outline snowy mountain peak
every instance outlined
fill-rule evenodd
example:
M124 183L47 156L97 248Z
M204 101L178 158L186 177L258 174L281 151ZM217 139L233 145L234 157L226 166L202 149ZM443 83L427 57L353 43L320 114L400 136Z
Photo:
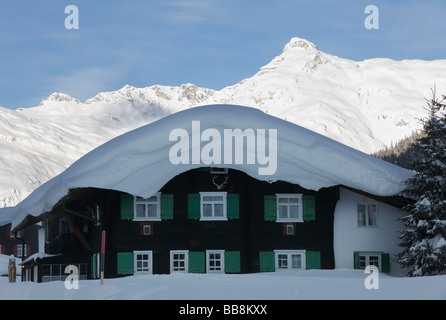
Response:
M56 93L53 93L48 97L46 99L42 100L39 106L43 106L49 102L71 102L80 103L80 101L66 94L62 93L54 92Z
M284 46L283 51L280 55L275 57L272 61L260 69L260 75L268 71L272 71L277 69L281 69L288 73L298 74L302 71L307 72L314 72L320 65L327 64L330 60L332 56L318 50L317 46L307 40L296 37L294 37Z
M282 52L252 76L219 91L203 88L190 83L174 86L153 85L149 87L137 88L128 84L116 91L102 92L83 103L63 93L53 93L37 107L12 110L0 108L0 156L1 170L0 189L0 207L14 205L26 196L40 184L59 173L88 151L118 135L182 110L195 106L209 104L234 104L257 108L268 114L296 124L368 153L375 152L409 135L421 127L418 120L424 116L425 98L430 97L432 85L436 84L438 92L446 93L446 60L423 61L413 60L370 59L362 61L349 60L321 51L310 41L296 37L291 39L283 48Z
M317 50L317 46L315 45L311 42L305 39L294 37L285 45L283 51L284 53L292 49L296 49L295 48L303 50Z
M176 103L181 102L185 108L203 102L215 93L212 89L200 88L193 84L189 83L176 87L158 85L142 88L137 88L130 85L126 85L122 88L116 91L106 92L101 92L94 97L85 101L86 104L90 104L98 102L118 103L124 101L147 103L164 104ZM171 108L176 108L173 104Z

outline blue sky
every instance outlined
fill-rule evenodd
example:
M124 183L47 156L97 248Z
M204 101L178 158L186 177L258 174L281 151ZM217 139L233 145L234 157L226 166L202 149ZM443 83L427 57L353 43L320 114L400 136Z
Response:
M218 90L252 76L264 65L281 53L284 45L293 37L304 38L316 44L320 50L345 58L356 60L380 57L395 59L446 59L446 0L415 1L389 0L192 0L99 1L52 0L1 1L0 11L0 106L12 109L37 105L53 92L63 92L83 101L102 91L117 90L128 84L139 88L157 84L176 86L187 83ZM379 30L365 29L364 22L368 15L363 11L370 3L379 9ZM76 5L79 11L79 30L65 29L65 19L69 16L64 11L67 5Z

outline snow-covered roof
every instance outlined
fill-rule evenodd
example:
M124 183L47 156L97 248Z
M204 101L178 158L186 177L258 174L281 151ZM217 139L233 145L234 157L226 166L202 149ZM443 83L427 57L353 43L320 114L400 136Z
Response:
M201 133L207 129L216 129L223 135L225 129L252 129L258 133L257 129L265 129L266 134L272 130L277 130L277 166L274 175L259 175L260 164L256 163L231 164L209 165L215 167L226 167L240 170L257 179L265 181L287 181L312 190L338 185L343 185L364 191L379 196L389 196L397 194L404 189L404 181L411 176L412 172L375 158L294 124L266 114L257 109L231 105L212 105L193 108L179 112L129 132L111 140L82 157L62 173L41 186L15 207L0 209L0 215L4 213L10 216L13 229L28 215L37 216L48 211L72 189L90 187L116 190L144 197L151 196L176 175L194 168L202 167L204 163L172 165L169 156L172 146L178 144L177 140L170 141L169 136L174 129L184 129L192 138L192 121L199 121ZM189 145L189 153L192 158L194 149L194 137ZM201 142L202 149L209 142ZM268 137L265 145L268 150Z
M40 259L57 256L61 255L59 254L50 254L39 252L30 256L23 261L23 263L19 263L19 265L26 264L31 261L37 261L35 260Z

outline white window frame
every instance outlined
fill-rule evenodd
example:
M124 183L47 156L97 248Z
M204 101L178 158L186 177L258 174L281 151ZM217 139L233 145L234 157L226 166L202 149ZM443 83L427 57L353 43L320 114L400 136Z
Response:
M303 222L303 207L302 194L276 194L276 209L277 217L276 222ZM298 206L298 217L290 217L290 215L289 208L290 204L284 204L279 201L280 198L284 198L288 199L292 198L298 200L297 204ZM287 205L288 209L288 217L286 218L281 218L279 215L279 206L284 206L282 205Z
M356 214L357 220L357 226L360 228L377 228L379 225L378 216L379 218L379 213L378 204L374 203L358 203L357 206L356 211L357 209L357 216ZM375 224L369 224L369 223L370 217L369 219L370 214L369 207L371 206L375 206ZM359 206L364 206L365 210L365 219L361 225L360 220L360 215Z
M275 270L279 272L305 270L306 268L306 250L274 250L275 256ZM292 255L296 255L295 254L301 255L301 267L299 268L293 268L292 265ZM279 268L279 256L281 255L286 255L287 257L287 268Z
M224 256L225 250L206 250L206 273L224 273L225 271L225 254ZM211 270L210 261L211 263L210 255L213 254L220 254L221 260L220 258L221 268L220 270Z
M148 224L146 225L144 225L142 226L143 230L143 235L152 235L152 225Z
M363 270L369 265L371 265L370 260L371 257L377 257L378 259L378 270L381 270L382 264L381 258L382 254L382 252L358 252L359 258L359 269ZM361 266L361 261L363 257L364 259L364 266Z
M161 207L160 209L161 201L161 193L159 192L148 198L143 198L135 196L134 199L134 221L161 221ZM150 204L156 204L156 215L155 217L151 217L147 216L147 206ZM145 216L143 217L138 217L137 214L137 206L140 205L145 205ZM153 197L157 197L155 201L150 201L148 200Z
M187 250L173 250L171 251L170 252L170 273L188 273L189 267L189 251ZM174 255L177 254L183 254L185 255L184 262L184 270L173 270L175 269L174 264Z
M153 256L152 251L133 251L134 255L134 273L135 275L152 274L153 272ZM147 269L149 270L138 270L138 263L137 265L138 259L138 255L144 255L147 254L148 256L148 265Z
M21 258L23 256L27 257L27 251L26 246L27 248L26 244L16 244L17 256L19 258ZM22 256L22 249L24 250L24 254Z
M200 220L205 221L227 221L227 192L200 192ZM203 208L204 204L210 204L214 205L215 204L220 203L220 201L205 201L203 200L205 196L222 196L223 198L222 202L223 208L223 216L219 217L214 216L214 206L212 207L213 215L209 217L205 217L203 214L204 212Z

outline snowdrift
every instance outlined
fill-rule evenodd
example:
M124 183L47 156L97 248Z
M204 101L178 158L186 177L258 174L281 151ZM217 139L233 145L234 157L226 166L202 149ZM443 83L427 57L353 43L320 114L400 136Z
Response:
M170 151L175 142L169 140L170 133L176 129L183 129L192 137L192 121L199 121L201 132L207 129L214 129L223 134L224 129L251 129L258 133L257 129L277 130L277 169L273 175L259 175L259 164L248 164L246 160L241 164L223 164L210 166L234 168L240 170L257 179L271 182L279 180L297 184L308 189L315 190L336 185L343 185L381 196L389 196L397 194L404 189L404 181L411 176L412 172L385 162L294 124L266 114L254 108L232 105L211 105L192 108L179 112L124 134L106 143L85 155L62 173L41 186L17 206L0 210L0 215L5 214L11 218L13 229L28 215L37 216L52 209L54 205L72 189L90 187L116 190L148 198L175 176L185 171L204 166L203 163L172 165L169 156ZM189 145L190 155L197 146L193 141ZM249 151L244 143L244 154ZM205 146L207 142L201 142L201 147Z
M185 274L132 276L115 279L105 279L102 286L99 280L91 280L79 281L79 288L67 290L63 281L57 281L45 283L21 282L7 283L7 278L0 278L0 300L83 300L143 300L146 302L155 301L154 308L162 300L172 301L177 300L185 300L184 307L187 301L200 300L229 300L248 300L269 302L265 300L292 300L296 301L311 300L446 300L446 276L418 277L414 278L394 277L383 274L379 274L379 281L374 289L367 289L364 284L369 283L368 274L360 270L308 270L296 272L243 274L232 275L224 274ZM285 311L295 311L295 306ZM179 308L173 312L178 315ZM172 308L174 304L168 304Z

